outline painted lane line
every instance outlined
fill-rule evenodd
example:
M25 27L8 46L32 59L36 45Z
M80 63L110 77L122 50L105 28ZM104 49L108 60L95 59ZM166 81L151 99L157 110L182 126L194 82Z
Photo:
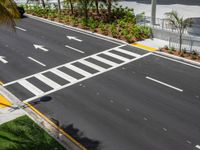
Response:
M120 48L115 48L112 50L115 50L119 52L121 52L125 54L130 55L134 57L140 57L141 55L128 51Z
M15 26L15 28L20 30L26 32L27 30L20 27Z
M27 58L45 67L46 65L31 57L29 57Z
M43 47L45 46L34 44L33 44L33 45L35 49L39 49L46 52L50 50L47 49Z
M67 74L66 74L63 72L57 69L52 69L51 72L64 79L70 82L74 82L78 79L76 79L72 77Z
M80 60L77 62L79 62L90 67L100 71L104 71L106 69L104 68L92 63L85 60Z
M74 40L80 42L81 42L83 41L73 36L65 36L70 40Z
M82 75L86 77L86 76L90 76L93 75L88 72L75 66L71 64L68 64L64 67L66 67Z
M5 56L0 56L0 61L5 64L9 62L6 60L5 61Z
M109 52L105 52L105 54L111 57L124 61L124 62L130 60L126 58L113 53Z
M53 88L53 89L60 88L60 85L48 78L41 74L36 74L35 77L46 84Z
M60 87L56 89L51 90L42 95L29 98L29 99L22 101L25 102L30 102L36 99L41 97L55 92L61 90L65 88L81 82L88 79L92 78L104 73L114 69L120 67L124 65L138 60L139 59L146 57L152 54L150 53L148 53L141 56L142 57L135 58L127 62L122 63L117 66L111 67L108 69L102 72L99 72L90 76L88 76L79 80L76 80L78 81L74 83L70 83Z
M161 84L176 90L182 92L183 92L183 90L168 84L160 81L147 76L146 75L146 79L148 79Z
M37 96L38 95L40 95L44 93L43 91L36 87L36 86L25 80L20 80L22 81L17 82L24 87L32 93Z
M85 59L93 57L95 55L101 54L107 51L109 51L113 49L114 48L111 48L102 52L96 53L97 54L87 56L73 61L65 64L59 65L55 67L48 69L44 71L38 72L41 74L45 73L55 68L58 69L56 68L66 67L66 65L70 63L74 63L82 59ZM4 87L15 83L21 80L26 79L33 77L37 74L39 73L35 73L35 74L30 75L23 78L18 79L14 81L9 82L4 84ZM116 47L122 47L128 45L126 44L122 45Z
M152 55L153 55L163 58L176 62L189 66L197 69L200 69L200 66L198 66L188 63L178 60L174 59L175 58L170 58L165 56L161 56L163 55L161 54L152 53Z
M25 15L32 19L48 24L59 27L65 29L69 30L83 34L99 39L113 43L118 44L116 45L126 44L124 43L128 44L127 43L123 41L117 42L117 40L113 38L111 38L98 34L93 33L79 28L77 28L70 26L62 24L57 22L51 21L47 19L42 18L35 16L27 14Z
M81 53L86 53L78 49L71 47L67 45L65 45L65 47L73 50Z
M93 58L99 61L107 64L114 67L115 66L119 65L118 64L106 59L96 55L97 56L93 56L90 58Z
M196 145L195 147L199 149L200 149L200 145Z

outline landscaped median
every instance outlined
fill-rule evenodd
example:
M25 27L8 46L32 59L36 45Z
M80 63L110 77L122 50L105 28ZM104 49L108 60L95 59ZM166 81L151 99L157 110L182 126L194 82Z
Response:
M47 6L44 8L38 5L25 5L24 7L25 9L27 14L29 14L47 19L58 22L68 25L86 30L87 30L108 36L125 41L129 43L133 43L140 40L146 39L150 37L152 33L150 28L146 26L141 26L136 24L136 17L133 10L128 8L124 8L121 6L115 5L110 8L112 8L110 12L106 11L107 4L101 2L101 4L99 1L101 8L100 6L97 13L93 7L91 3L91 5L87 4L87 12L85 12L85 9L81 1L76 1L75 3L74 1L74 6L73 11L66 7L60 11L57 10L57 8L53 8L49 6Z
M65 148L63 147L54 139L42 129L27 116L23 116L11 121L0 125L0 149L3 150L9 150L7 149L14 150L61 150L65 150Z

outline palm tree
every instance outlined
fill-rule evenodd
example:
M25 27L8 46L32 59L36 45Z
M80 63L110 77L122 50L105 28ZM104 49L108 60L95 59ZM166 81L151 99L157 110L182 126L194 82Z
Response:
M179 49L181 53L182 50L182 40L183 34L186 28L190 26L191 26L192 22L192 19L185 19L182 17L180 17L176 11L170 11L172 12L168 12L164 14L166 15L168 20L169 20L169 22L172 26L178 30L179 36Z
M15 29L15 23L14 19L17 18L19 18L19 13L16 6L15 2L11 0L0 0L0 24L5 24L13 29Z

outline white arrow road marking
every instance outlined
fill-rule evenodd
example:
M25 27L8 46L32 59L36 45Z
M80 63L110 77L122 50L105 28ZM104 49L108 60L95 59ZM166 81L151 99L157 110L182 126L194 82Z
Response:
M40 49L44 51L48 51L49 50L43 47L45 46L33 44L34 48L36 49Z
M15 28L25 32L26 31L28 30L15 26Z
M46 65L31 57L29 57L27 58L45 67Z
M83 41L73 36L65 36L70 40L74 40L80 42L81 42Z
M66 47L76 51L82 53L86 53L78 49L71 47L67 45L64 46Z
M9 62L6 60L5 61L5 56L0 56L0 61L5 64Z

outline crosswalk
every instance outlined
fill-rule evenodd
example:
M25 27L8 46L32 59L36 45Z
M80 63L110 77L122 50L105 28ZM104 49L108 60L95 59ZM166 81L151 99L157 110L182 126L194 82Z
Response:
M127 50L125 46L126 45L122 45L99 53L88 56L72 62L61 65L33 75L13 81L3 85L5 87L9 90L18 98L26 102L29 102L45 95L49 94L77 83L82 81L93 77L121 66L128 63L146 56L150 54L146 52L143 54L139 54L133 50ZM18 91L17 88L21 91L25 91L25 93L17 92L14 91ZM63 81L67 81L63 85L59 84ZM34 83L29 81L34 78ZM44 88L48 86L48 90ZM23 96L27 94L27 92L29 96ZM113 59L117 60L119 61L113 61ZM80 75L78 79L77 74ZM46 86L40 86L44 84ZM107 57L103 57L103 55ZM75 75L73 75L73 71Z

